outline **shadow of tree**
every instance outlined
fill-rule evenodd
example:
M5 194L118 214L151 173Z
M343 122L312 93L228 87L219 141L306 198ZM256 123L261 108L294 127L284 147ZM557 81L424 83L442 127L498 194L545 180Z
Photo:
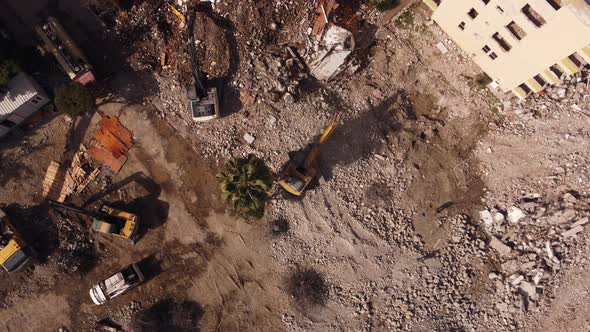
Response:
M191 301L180 301L173 299L165 299L158 302L149 308L138 313L133 318L132 324L133 331L144 332L174 331L181 332L189 332L200 331L199 324L204 312L203 307L198 303Z

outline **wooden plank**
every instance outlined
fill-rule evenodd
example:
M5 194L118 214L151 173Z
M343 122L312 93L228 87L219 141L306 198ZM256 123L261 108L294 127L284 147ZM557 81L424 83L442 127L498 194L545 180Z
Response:
M100 172L100 169L96 168L90 174L76 189L76 190L74 193L74 195L79 195L93 180L97 177Z

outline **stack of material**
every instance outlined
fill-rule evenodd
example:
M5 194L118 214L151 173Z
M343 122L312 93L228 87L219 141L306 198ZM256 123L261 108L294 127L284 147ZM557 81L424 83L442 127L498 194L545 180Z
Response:
M88 163L88 156L86 147L81 145L80 150L74 155L71 166L68 170L58 162L52 161L47 169L43 184L43 195L48 198L62 203L69 195L73 194L78 195L99 175L100 169L92 168L88 171L84 170L90 168L86 166Z
M90 156L112 170L115 174L118 173L128 158L124 155L133 145L132 140L132 136L129 130L124 127L120 122L117 117L106 117L99 122L99 128L95 133L95 142L89 151Z

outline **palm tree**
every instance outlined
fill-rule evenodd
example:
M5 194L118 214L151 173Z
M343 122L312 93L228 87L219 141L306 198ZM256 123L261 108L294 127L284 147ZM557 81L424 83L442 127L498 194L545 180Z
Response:
M220 184L223 199L231 202L234 208L244 215L249 217L260 218L263 216L268 193L272 186L273 180L273 174L264 161L252 155L249 155L245 158L232 158L225 163L223 171L216 176Z

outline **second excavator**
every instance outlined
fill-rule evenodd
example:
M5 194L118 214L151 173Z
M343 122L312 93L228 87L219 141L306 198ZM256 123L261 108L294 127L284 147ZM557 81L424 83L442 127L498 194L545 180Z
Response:
M319 155L321 147L338 126L341 120L342 113L337 113L336 115L321 135L317 143L314 144L311 150L303 160L295 158L291 160L279 177L278 181L281 186L290 193L297 196L300 196L316 176L319 172L316 161Z

